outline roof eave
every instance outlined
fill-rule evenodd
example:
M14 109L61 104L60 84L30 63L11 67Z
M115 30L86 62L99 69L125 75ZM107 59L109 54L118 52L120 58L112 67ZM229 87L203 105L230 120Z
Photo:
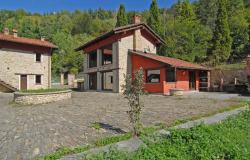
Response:
M114 30L111 30L111 31L104 34L90 41L75 49L73 50L78 51L80 51L87 47L89 45L105 38L106 38L106 37L111 35L114 34Z

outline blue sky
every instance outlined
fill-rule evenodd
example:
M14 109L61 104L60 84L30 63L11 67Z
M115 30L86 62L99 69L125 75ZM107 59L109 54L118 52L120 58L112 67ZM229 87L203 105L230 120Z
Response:
M73 11L77 9L83 10L86 9L95 9L100 8L116 10L117 10L120 3L124 4L127 10L141 10L148 9L150 5L151 1L152 0L0 0L0 9L6 9L10 10L23 9L30 12L35 13L33 12L45 13L63 10L66 10ZM157 0L158 3L161 8L166 8L171 6L172 4L177 2L179 0Z

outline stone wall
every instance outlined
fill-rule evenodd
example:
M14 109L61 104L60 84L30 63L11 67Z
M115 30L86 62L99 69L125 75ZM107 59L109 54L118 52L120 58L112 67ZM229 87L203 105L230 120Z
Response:
M63 91L47 93L25 93L15 92L14 95L14 102L19 104L28 105L43 104L58 101L68 99L70 99L72 94L72 91L68 90L69 91Z
M133 48L128 48L131 49L138 50L143 52L145 51L151 53L155 53L156 55L156 50L157 50L155 45L152 43L146 38L142 35L141 30L137 29L139 30L135 30L134 37L133 36L134 40Z
M131 71L131 59L129 54L128 53L129 49L132 49L133 47L133 39L134 37L132 35L121 39L121 41L119 41L119 47L118 60L118 64L119 68L118 75L119 84L118 88L118 92L122 92L122 90L121 86L125 84L125 80L124 75L127 75L128 72Z
M20 75L27 75L27 85L28 89L35 89L46 88L50 87L50 56L49 54L42 54L41 61L42 62L36 62L35 59L35 54L31 52L19 51L3 49L1 49L0 52L0 61L1 59L0 68L0 79L18 89L20 89ZM37 85L35 82L35 75L41 75L42 77L42 81L41 85Z

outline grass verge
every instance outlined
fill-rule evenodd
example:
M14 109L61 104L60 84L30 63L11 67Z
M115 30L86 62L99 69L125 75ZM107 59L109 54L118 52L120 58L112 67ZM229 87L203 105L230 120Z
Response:
M175 123L170 124L170 126L169 127L177 125L188 122L188 121L192 121L197 120L202 118L211 116L216 114L221 113L232 110L243 107L248 106L250 105L250 101L241 101L240 104L233 105L222 108L221 109L210 112L205 113L194 116L190 117L192 118L179 119L174 122Z
M44 89L30 90L21 90L20 93L42 93L57 92L62 91L66 91L69 89L61 89L55 88L52 88L48 89Z

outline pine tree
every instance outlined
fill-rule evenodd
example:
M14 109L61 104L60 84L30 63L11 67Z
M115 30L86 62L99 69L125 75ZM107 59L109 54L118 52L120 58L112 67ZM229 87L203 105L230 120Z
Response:
M160 35L162 35L163 32L162 31L163 29L160 18L160 13L157 2L155 1L157 0L152 0L152 2L150 8L150 15L147 21L147 23L154 31Z
M116 26L117 27L123 26L128 24L128 21L125 9L125 6L122 4L121 4L118 11L117 15L117 19Z
M227 6L229 26L230 28L232 40L232 49L230 57L230 62L233 62L241 60L245 58L246 54L244 50L246 46L248 43L249 35L245 33L249 32L248 31L248 23L245 15L246 13L243 0L228 0L228 4Z
M185 20L193 20L197 17L196 16L193 9L191 4L190 4L189 0L180 0L175 7L175 12L176 12L175 16L180 19Z
M228 16L226 8L226 0L219 0L218 3L218 7L217 18L215 22L215 28L213 34L212 45L211 49L208 53L208 57L210 62L214 65L227 61L230 55L232 42L232 39L230 35L230 31L228 21Z

